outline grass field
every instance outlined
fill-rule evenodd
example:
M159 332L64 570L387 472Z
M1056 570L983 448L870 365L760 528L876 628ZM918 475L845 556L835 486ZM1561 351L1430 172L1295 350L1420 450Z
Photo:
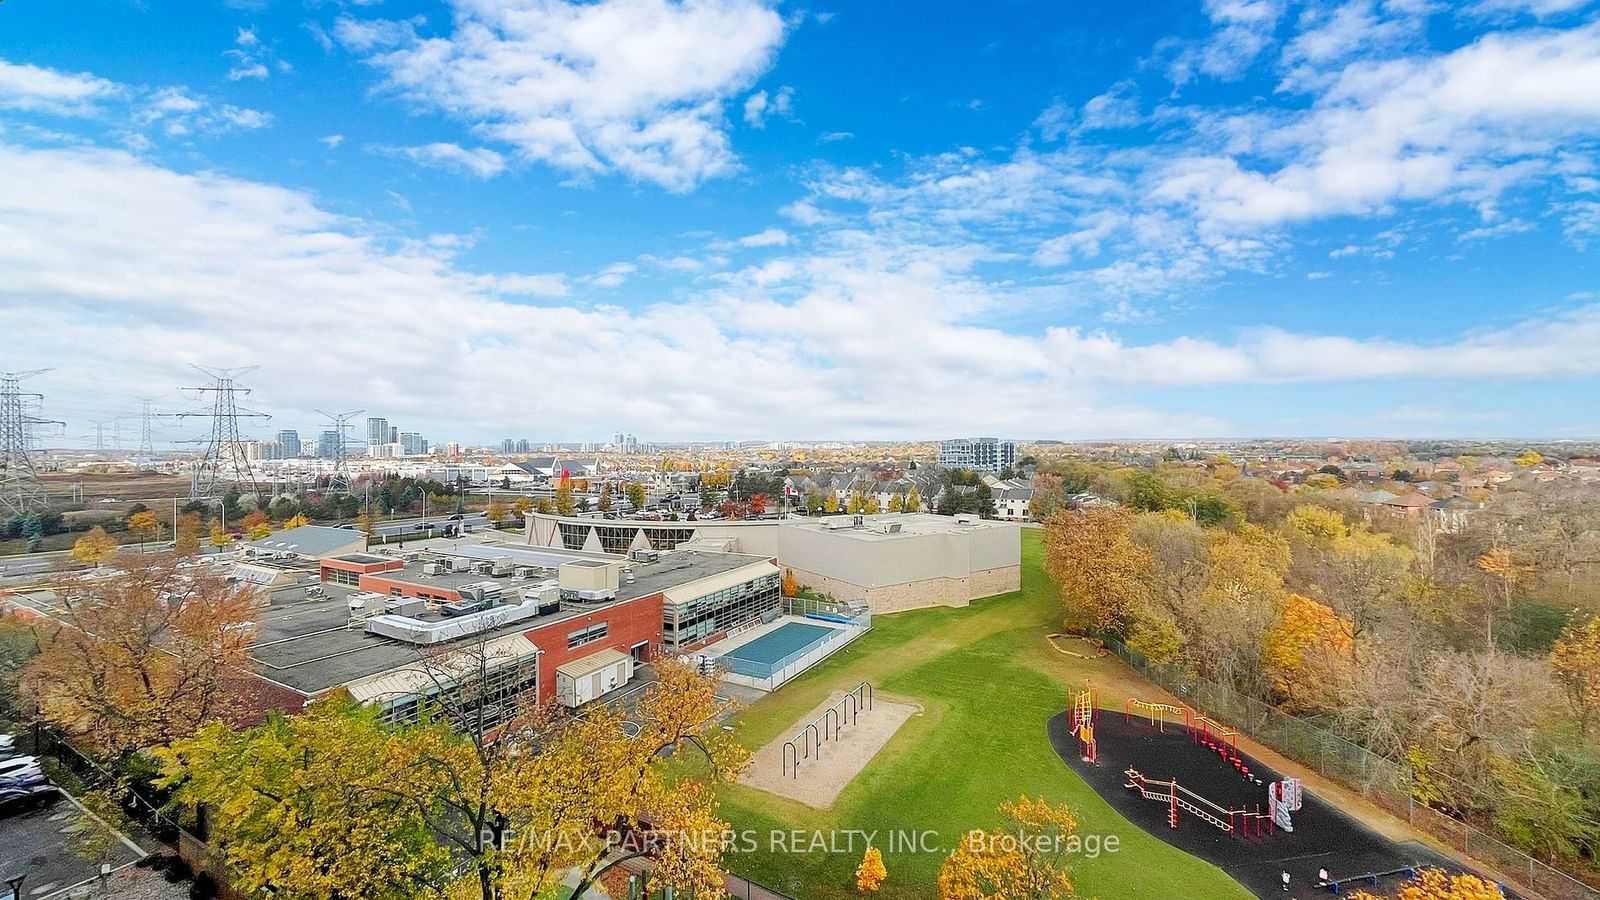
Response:
M1067 804L1078 814L1080 835L1117 835L1121 850L1073 863L1079 892L1097 898L1236 898L1250 895L1220 870L1147 835L1111 809L1056 756L1045 737L1045 721L1066 707L1068 692L1087 678L1105 687L1130 676L1105 660L1077 660L1050 649L1044 637L1059 620L1057 595L1042 570L1039 531L1023 529L1023 590L958 609L930 609L875 618L874 630L805 675L746 709L734 723L741 741L753 751L784 732L831 691L869 680L877 690L919 702L925 713L911 719L828 810L816 810L746 786L724 787L723 813L736 829L753 829L759 834L756 850L729 854L730 870L806 900L855 897L853 874L863 848L858 839L853 853L773 851L766 836L772 831L823 831L938 831L937 845L948 850L966 830L998 826L997 805L1024 794ZM932 898L943 853L885 851L888 878L880 895L893 898Z

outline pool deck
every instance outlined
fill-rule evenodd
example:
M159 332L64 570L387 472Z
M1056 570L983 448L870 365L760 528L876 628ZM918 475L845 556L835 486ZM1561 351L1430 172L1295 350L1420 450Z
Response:
M701 649L696 655L719 658L767 635L789 623L795 623L828 628L834 631L800 659L767 677L758 677L726 672L722 675L723 684L744 686L762 691L771 691L826 658L869 630L869 626L845 624L806 618L798 615L786 614L772 622L760 625Z

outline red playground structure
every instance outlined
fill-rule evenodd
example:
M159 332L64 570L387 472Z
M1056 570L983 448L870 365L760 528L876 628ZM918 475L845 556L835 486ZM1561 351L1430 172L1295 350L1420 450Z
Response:
M1276 832L1271 811L1263 812L1258 804L1255 809L1223 807L1178 784L1176 780L1156 780L1147 778L1137 770L1130 767L1124 771L1129 780L1125 786L1139 791L1144 798L1166 803L1169 807L1168 823L1172 829L1178 828L1180 810L1187 812L1227 833L1242 837L1265 836Z

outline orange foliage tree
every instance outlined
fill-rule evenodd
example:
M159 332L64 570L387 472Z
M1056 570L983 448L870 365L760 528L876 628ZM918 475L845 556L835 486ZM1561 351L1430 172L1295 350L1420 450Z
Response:
M42 629L42 650L22 671L23 690L38 702L44 718L111 755L169 742L190 734L203 723L220 715L226 707L230 671L244 664L253 633L252 610L258 599L254 586L231 584L224 576L178 571L173 554L131 557L124 565L125 573L114 578L67 583L57 593L61 613L53 627Z
M1132 539L1131 530L1135 520L1134 514L1122 508L1096 508L1077 513L1061 513L1052 518L1045 526L1045 568L1059 586L1067 619L1093 629L1125 630L1135 618L1146 596L1147 587L1144 577L1151 564L1149 552Z

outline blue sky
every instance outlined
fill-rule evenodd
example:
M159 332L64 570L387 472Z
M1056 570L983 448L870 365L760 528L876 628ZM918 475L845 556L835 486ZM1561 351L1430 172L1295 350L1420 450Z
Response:
M1582 0L1209 1L1196 3L774 4L760 0L458 0L436 3L259 0L184 6L90 0L0 5L0 267L0 325L17 337L6 368L55 367L32 381L74 444L148 397L167 410L192 407L193 365L260 365L247 379L272 428L319 429L318 409L366 409L438 440L593 439L621 429L649 438L924 438L973 433L1055 438L1295 435L1580 437L1600 434L1600 283L1594 260L1600 241L1600 9Z

